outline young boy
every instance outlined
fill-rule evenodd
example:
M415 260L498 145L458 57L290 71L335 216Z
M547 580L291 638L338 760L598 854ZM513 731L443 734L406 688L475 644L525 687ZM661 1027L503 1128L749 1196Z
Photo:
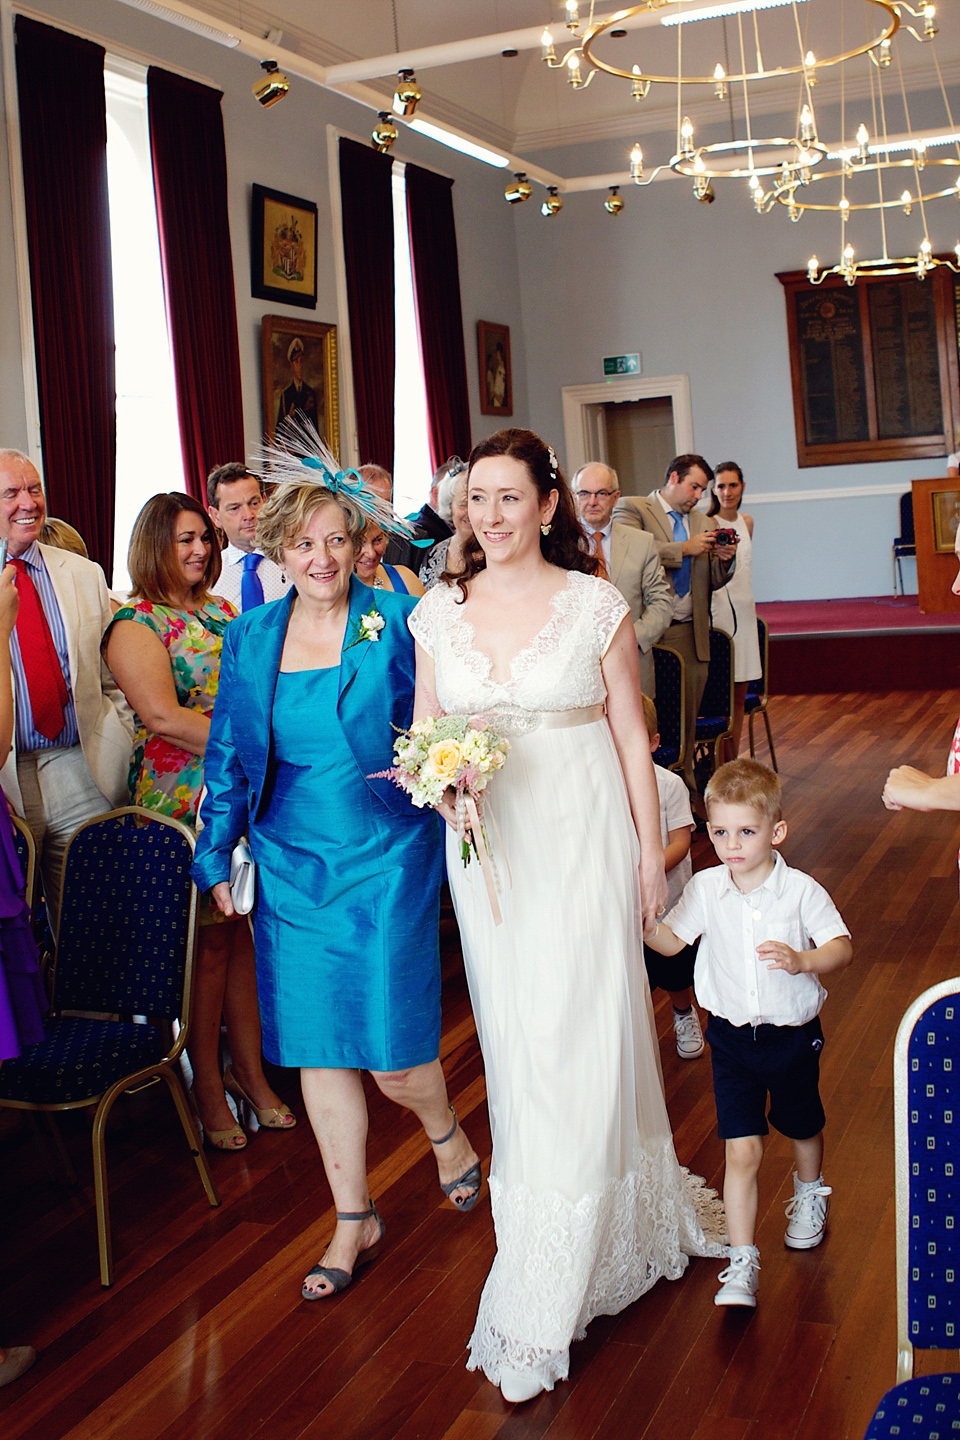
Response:
M696 946L684 946L675 956L663 957L644 944L644 959L651 991L659 987L670 993L673 1006L673 1021L678 1056L682 1059L694 1059L703 1054L705 1046L692 991ZM691 835L694 825L687 788L680 776L659 766L654 766L659 798L661 831L668 885L668 908L676 904L685 886L692 876ZM653 700L643 695L643 711L651 752L655 753L660 743L657 713Z
M760 1255L754 1242L767 1096L770 1122L793 1142L796 1170L784 1243L792 1249L810 1249L820 1244L825 1232L831 1190L822 1180L824 1113L819 1094L819 1054L824 1039L818 1015L826 994L819 977L845 967L853 957L849 933L826 891L812 878L787 866L776 850L786 836L779 780L770 769L752 760L739 759L719 767L705 790L708 832L722 865L698 873L688 884L679 903L646 940L653 949L669 956L701 936L695 972L696 999L709 1013L706 1035L710 1044L719 1133L725 1141L724 1199L730 1243L729 1264L721 1273L715 1304L755 1307Z

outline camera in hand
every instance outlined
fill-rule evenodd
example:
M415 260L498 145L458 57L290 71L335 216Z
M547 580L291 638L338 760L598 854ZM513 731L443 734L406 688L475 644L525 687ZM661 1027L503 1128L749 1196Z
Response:
M738 532L731 528L716 528L713 532L716 546L734 546L738 544L739 540Z

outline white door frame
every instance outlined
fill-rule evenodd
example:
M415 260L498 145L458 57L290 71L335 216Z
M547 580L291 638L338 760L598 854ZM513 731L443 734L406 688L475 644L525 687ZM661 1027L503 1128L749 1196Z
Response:
M630 376L582 385L561 387L568 476L573 475L580 466L592 460L604 458L595 453L596 446L595 425L591 417L591 407L607 403L618 403L650 398L670 398L672 406L676 449L678 454L691 452L693 448L693 428L689 376L683 374L657 377Z

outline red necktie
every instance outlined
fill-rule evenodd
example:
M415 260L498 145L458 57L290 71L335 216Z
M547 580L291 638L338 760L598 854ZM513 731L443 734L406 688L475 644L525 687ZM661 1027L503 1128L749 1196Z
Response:
M36 731L52 741L64 728L64 710L68 702L68 692L46 616L25 562L20 559L12 559L16 569L19 606L16 628L34 723Z
M593 531L594 542L593 549L594 557L598 560L599 566L597 574L599 578L606 580L609 578L603 550L602 541L603 535L602 531L598 530Z

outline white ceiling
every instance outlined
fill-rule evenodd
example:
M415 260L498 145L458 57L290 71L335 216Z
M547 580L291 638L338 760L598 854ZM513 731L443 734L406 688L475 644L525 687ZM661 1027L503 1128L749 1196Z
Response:
M417 64L417 79L424 96L419 112L523 158L541 150L609 139L634 139L676 127L677 87L657 85L640 104L631 98L628 82L599 73L585 90L572 91L563 71L546 68L538 45L507 59L499 54L441 65ZM272 0L267 6L242 0L190 0L193 11L260 37L275 29L284 32L279 46L323 67L493 35L550 25L559 54L569 43L562 0L294 0ZM802 46L819 57L840 53L876 35L886 23L885 10L873 0L796 0L795 4L757 14L667 28L657 21L618 40L600 39L596 53L628 70L638 61L655 73L676 73L678 28L682 30L684 72L710 74L719 60L730 73L739 69L741 36L748 70L755 70L758 39L765 70L797 63ZM940 0L936 11L940 32L934 44L920 44L902 28L894 43L894 64L882 73L883 86L898 116L888 128L901 129L900 73L907 91L936 88L935 55L960 123L960 25L955 0ZM864 57L822 72L816 95L818 104L834 101L863 102L880 72ZM794 112L801 94L796 76L751 86L751 114ZM711 121L730 126L730 108L714 98L711 86L685 87L682 104L699 126ZM363 77L369 96L381 94L388 109L397 65L387 58L381 77ZM612 13L610 0L597 0L597 15ZM552 168L568 175L562 156L553 155ZM589 15L590 0L582 0L581 16ZM903 24L914 23L903 5ZM735 93L734 111L743 115Z

